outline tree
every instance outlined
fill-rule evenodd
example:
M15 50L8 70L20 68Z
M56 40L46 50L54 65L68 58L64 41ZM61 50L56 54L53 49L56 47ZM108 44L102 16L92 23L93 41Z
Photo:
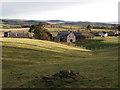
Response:
M44 25L46 24L41 22L35 27L33 34L34 32L34 36L37 40L38 39L46 40L46 36L47 38L48 36L52 39L51 35L52 37L52 34L46 29L45 29Z
M35 28L35 25L31 25L33 26L30 26L30 28L28 32L33 32Z
M120 25L118 25L118 29L120 32Z
M89 25L85 28L89 31L91 31L91 25Z

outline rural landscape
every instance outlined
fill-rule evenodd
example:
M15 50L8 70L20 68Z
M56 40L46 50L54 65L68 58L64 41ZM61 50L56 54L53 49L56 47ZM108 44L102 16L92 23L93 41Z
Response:
M59 2L19 2L3 3L3 15L0 21L0 30L1 34L0 35L1 39L0 39L2 50L2 88L63 88L119 88L118 77L118 49L120 45L119 39L120 39L120 23L115 21L115 16L116 12L115 7L117 2L113 3L113 0L94 0L91 2L79 0L81 3ZM113 7L109 12L108 8Z
M27 38L23 36L19 37L14 37L14 35L10 37L4 37L4 33L9 31L18 33L27 33L31 30L36 30L33 28L31 28L32 24L31 25L26 27L26 28L19 27L13 28L3 29L3 38L1 39L2 43L2 48L3 58L2 62L3 66L3 88L10 88L8 87L15 88L42 88L46 87L44 80L40 79L42 75L51 75L62 70L72 70L77 72L81 74L75 79L77 80L71 80L71 83L66 82L64 78L61 79L56 81L53 81L54 84L46 86L49 88L92 88L90 87L99 88L114 88L118 87L118 48L119 44L118 42L119 36L119 32L117 35L113 33L119 29L114 25L96 25L99 27L95 29L93 29L95 25L91 24L90 25L91 27L89 31L87 28L88 24L79 25L69 24L56 24L49 24L49 25L44 22L45 28L52 34L52 39L48 38L43 33L43 37L44 36L41 41L38 36L38 39L32 38ZM83 33L83 34L79 40L75 42L59 41L55 41L54 42L53 37L56 37L59 32L78 32ZM107 36L102 36L96 33L99 32L104 32L109 32ZM9 20L5 23L3 19L4 25L8 26L7 25L11 26L8 22L12 22L14 21L16 24L15 20ZM98 28L103 27L102 30ZM60 22L61 21L57 21L56 23ZM24 21L23 24L24 26Z

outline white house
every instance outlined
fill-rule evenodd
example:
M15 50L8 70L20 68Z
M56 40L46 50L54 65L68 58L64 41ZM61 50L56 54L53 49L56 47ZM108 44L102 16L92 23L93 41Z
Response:
M108 35L108 33L99 33L99 35L103 37L107 37Z

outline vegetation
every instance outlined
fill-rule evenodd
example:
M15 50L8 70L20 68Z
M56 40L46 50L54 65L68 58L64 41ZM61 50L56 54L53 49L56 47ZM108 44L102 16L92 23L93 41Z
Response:
M91 31L99 31L97 32L102 31L108 32L111 31L115 31L112 29L91 29Z
M76 42L76 44L74 45L78 46L83 47L87 49L94 50L103 49L107 48L118 47L119 43L118 42L118 38L114 37L105 38L103 37L104 38L98 37L94 37L94 39L84 39L80 41Z
M117 30L112 27L108 26L108 29L107 27L103 28L102 29L103 26L87 25L59 25L61 26L56 26L52 27L54 26L47 28L49 27L45 28L52 32L55 31L82 31L87 29L89 31L110 31ZM99 29L99 27L100 27L100 28Z
M119 24L118 29L120 32L120 26Z
M35 28L35 25L31 25L29 31L27 32L33 32Z
M70 22L65 25L53 25L50 27L44 27L44 24L42 23L35 22L34 20L24 21L18 22L20 21L8 20L4 20L4 24L0 23L7 29L2 29L2 31L3 35L5 31L26 32L34 32L35 36L36 39L11 38L4 38L0 40L2 43L2 65L3 81L2 79L3 88L42 88L46 87L43 82L40 78L41 75L48 75L53 74L61 70L67 69L68 70L72 70L80 73L85 78L78 77L76 82L71 83L67 83L60 80L57 82L52 86L48 87L49 88L117 88L118 86L118 48L120 44L118 41L119 37L105 37L107 38L100 37L96 37L89 39L84 39L78 42L74 43L57 43L49 41L45 41L49 35L52 40L52 36L56 36L57 35L59 31L81 31L82 29L82 34L84 35L88 35L90 30L91 31L106 31L104 32L112 31L117 29L117 25L109 25L100 23L95 24L95 23L91 24L90 22ZM20 24L20 26L25 25L23 24L27 24L29 25L33 24L30 28L8 29L6 28L18 28ZM37 39L44 39L42 40L35 40ZM14 25L18 23L18 26ZM87 28L88 31L84 30ZM118 29L119 31L119 27L118 25ZM91 27L92 24L92 29Z
M83 43L78 43L77 46L70 46L48 41L39 40L14 38L4 38L1 40L3 44L2 47L3 65L3 80L2 85L3 83L3 88L40 88L45 87L43 82L39 79L41 75L53 74L61 70L66 69L73 70L77 72L78 72L86 78L82 79L78 77L77 81L76 81L72 83L64 83L60 81L55 83L55 85L47 88L117 88L118 86L118 39L117 37L109 38L105 38L97 37L87 41L86 39ZM99 47L100 45L101 49L97 47ZM84 49L84 47L86 48L88 49ZM83 47L80 46L85 46Z
M91 31L91 25L89 25L85 28L89 31Z
M44 28L44 23L40 23L36 26L32 25L29 30L30 33L33 29L34 36L36 39L40 39L45 40L47 39L45 38L49 36L52 40L52 35L48 30Z

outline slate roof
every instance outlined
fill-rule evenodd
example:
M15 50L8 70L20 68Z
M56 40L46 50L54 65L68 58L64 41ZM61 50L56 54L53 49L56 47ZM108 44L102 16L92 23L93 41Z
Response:
M63 32L59 34L55 37L57 39L64 38L64 37L69 35L71 33L69 32ZM74 33L75 36L80 35L81 35L81 33L75 32Z
M99 33L99 35L103 36L107 33Z

